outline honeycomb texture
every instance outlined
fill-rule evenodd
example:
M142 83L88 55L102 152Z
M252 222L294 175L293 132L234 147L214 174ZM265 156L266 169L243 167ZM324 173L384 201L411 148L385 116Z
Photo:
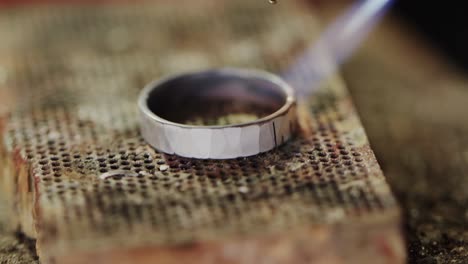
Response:
M346 89L337 77L315 91L303 110L307 118L302 117L302 132L283 147L254 157L221 161L186 159L159 153L147 145L138 133L136 101L139 90L152 79L184 71L226 66L257 68L280 74L312 43L319 27L309 9L299 2L285 1L273 6L263 1L178 1L175 5L163 0L159 4L99 6L42 6L0 10L0 98L2 115L0 124L3 140L1 159L6 171L2 177L4 192L24 232L37 239L43 261L49 261L56 255L152 245L157 246L183 245L206 241L224 241L241 237L262 237L274 234L283 234L306 227L388 222L399 226L399 210L372 152Z

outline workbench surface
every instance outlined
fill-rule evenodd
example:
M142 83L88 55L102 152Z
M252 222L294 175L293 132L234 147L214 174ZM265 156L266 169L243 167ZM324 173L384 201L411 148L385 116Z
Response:
M450 65L411 30L403 31L407 26L389 18L371 37L360 52L344 67L344 76L352 95L376 156L396 196L404 210L409 263L468 263L468 152L468 121L466 113L468 102L468 78Z

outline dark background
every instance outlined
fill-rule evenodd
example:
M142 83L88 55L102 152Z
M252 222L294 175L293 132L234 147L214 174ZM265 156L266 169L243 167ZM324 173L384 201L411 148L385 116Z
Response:
M400 0L395 3L394 9L398 15L418 29L429 41L446 55L459 66L468 72L468 2L463 0L455 1L428 1Z

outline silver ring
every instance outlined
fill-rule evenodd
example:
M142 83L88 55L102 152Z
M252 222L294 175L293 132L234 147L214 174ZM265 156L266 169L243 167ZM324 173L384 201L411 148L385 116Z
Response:
M226 68L178 75L153 82L145 87L139 96L140 124L141 134L146 141L156 149L165 153L186 157L204 159L227 159L250 156L271 150L290 139L296 129L296 111L294 93L291 87L277 76L263 71ZM263 114L253 120L233 124L219 125L202 125L187 123L193 116L200 116L204 119L208 115L222 115L225 110L227 105L235 111L249 109Z

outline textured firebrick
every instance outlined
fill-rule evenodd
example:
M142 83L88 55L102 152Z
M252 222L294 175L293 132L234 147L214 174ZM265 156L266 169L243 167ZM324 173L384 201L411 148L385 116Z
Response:
M375 263L403 263L404 255L399 226L399 210L372 152L346 90L338 78L319 88L301 111L302 133L283 147L255 157L221 161L185 159L158 153L148 146L137 132L136 96L143 85L155 78L172 73L227 65L263 69L279 74L310 45L318 29L310 10L302 4L286 1L274 6L258 1L181 1L176 4L163 1L159 4L143 5L60 7L40 6L32 8L1 10L0 31L3 37L0 43L2 104L6 105L0 124L3 137L1 160L6 172L1 176L4 193L12 211L12 222L17 222L28 236L37 238L38 252L43 262L72 263L88 263L97 256L115 263L129 263L137 257L169 263L196 261L200 263L302 263L360 263L371 260Z

